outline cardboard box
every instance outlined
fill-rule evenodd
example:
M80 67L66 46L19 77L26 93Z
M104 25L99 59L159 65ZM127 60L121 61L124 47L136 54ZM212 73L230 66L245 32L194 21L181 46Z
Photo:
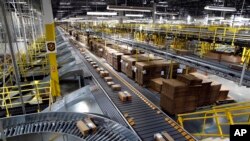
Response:
M93 121L89 118L85 118L84 120L86 124L91 130L92 133L95 133L97 129L97 128Z
M119 92L118 94L119 98L122 102L131 101L132 99L132 98L131 94L125 91L126 92Z
M135 73L134 69L136 62L141 62L155 60L159 60L163 58L155 57L150 59L148 55L144 54L138 54L136 55L128 55L130 56L126 55L122 56L122 62L121 66L122 72L124 72L129 78L134 79L135 79Z
M121 58L123 54L123 53L118 52L114 52L113 54L113 58L112 63L113 68L119 72L121 71Z
M213 82L211 85L210 90L209 88L209 93L211 96L208 104L210 105L215 103L219 95L221 87L221 84L220 84Z
M168 80L163 80L162 90L161 94L164 95L170 99L174 99L178 97L182 97L185 96L188 91L188 88L187 84L184 83L178 80L174 79L166 79Z
M219 92L219 94L216 100L217 101L226 100L228 96L229 92L229 90L225 89L221 89Z
M187 112L194 112L194 109L195 111L197 105L195 101L197 99L193 96L185 96L174 99L171 99L166 96L161 94L160 99L160 105L162 109L170 114L174 115L175 114L179 114Z
M154 61L136 62L135 68L136 66L135 77L135 81L140 85L144 86L148 86L150 82L151 79L160 77L164 78L168 78L167 77L169 73L170 65L171 64L170 61L160 60L154 60ZM177 63L173 63L173 72L175 76L177 72L178 63L177 65Z
M98 65L93 65L94 68L98 68Z
M109 72L105 70L104 71L100 71L100 75L102 78L107 77L109 76Z
M199 107L209 105L209 102L207 102L210 98L209 89L210 91L211 83L213 82L209 81L203 80L200 94L198 96L198 102L197 106Z
M177 80L181 81L188 85L201 85L202 83L202 79L200 79L190 74L179 74L181 75L177 75Z
M111 85L112 90L115 91L120 91L121 89L121 85L119 84L113 84L115 85Z
M107 82L108 86L110 86L110 87L115 84L113 81L109 81L111 82Z
M157 133L155 134L154 135L154 140L157 141L166 141L162 135L163 134Z
M89 131L89 127L81 120L77 121L77 124L76 124L81 133L85 136L88 135Z
M112 77L104 77L104 80L107 82L109 82L113 80Z
M108 57L107 58L106 60L108 64L112 66L113 64L113 53L117 53L117 51L113 49L110 49L110 48L106 50L106 54L104 54Z
M221 54L213 52L206 52L208 53L204 54L204 58L206 59L210 59L220 61L221 59Z
M241 57L240 56L236 56L228 54L221 54L221 61L232 63L239 64L241 63Z
M168 131L164 131L160 134L162 134L166 140L167 141L176 141L166 132Z
M96 62L90 62L91 65L96 65Z
M162 87L164 78L154 78L156 79L152 79L151 78L149 87L157 92L159 92L160 94Z

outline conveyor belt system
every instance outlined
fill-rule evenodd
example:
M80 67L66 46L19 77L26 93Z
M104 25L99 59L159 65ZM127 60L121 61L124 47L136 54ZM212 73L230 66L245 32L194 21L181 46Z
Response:
M87 51L85 55L91 56L94 62L95 60L99 66L104 68L109 71L114 80L114 82L122 85L122 91L125 90L132 94L132 102L121 102L118 97L117 93L111 90L103 79L99 75L92 66L88 63L84 57L81 57L94 77L102 87L112 102L123 115L123 117L125 113L134 118L135 123L132 127L133 129L139 136L143 141L150 141L154 140L154 134L163 131L167 131L174 139L178 141L195 140L189 133L182 128L173 120L151 102L142 94L117 74L108 66L99 61L100 59L96 58L94 55Z
M19 116L8 118L0 119L3 126L4 134L7 138L16 136L20 135L36 133L59 133L71 135L79 138L85 141L138 141L138 137L130 131L124 127L106 118L97 115L89 114L74 113L66 112L48 112L50 113L45 113L31 114ZM85 136L79 130L76 125L76 122L85 118L91 118L93 122L97 125L97 130L95 133L91 133Z
M239 82L241 77L241 71L238 71L217 63L212 63L208 61L201 59L196 58L196 59L185 56L182 56L172 53L157 49L157 48L151 45L137 42L133 40L128 39L124 39L120 38L121 39L114 38L107 35L96 33L96 35L100 36L102 38L110 39L115 41L130 45L150 52L167 59L171 59L179 63L184 64L191 67L196 68L221 77L226 79ZM242 85L249 86L250 86L250 75L245 74L242 84Z

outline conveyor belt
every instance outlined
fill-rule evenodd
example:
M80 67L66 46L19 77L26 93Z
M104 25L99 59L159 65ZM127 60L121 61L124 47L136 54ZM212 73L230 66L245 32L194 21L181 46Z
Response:
M59 133L68 134L77 137L86 141L138 141L138 138L134 134L124 127L110 120L103 117L91 114L72 113L68 112L51 112L47 113L42 113L25 115L7 118L1 119L0 120L3 125L4 133L7 138L25 134L40 133ZM95 133L91 133L85 136L84 137L78 128L77 129L76 123L78 120L90 117L97 126L97 130Z
M113 92L90 64L83 58L83 60L86 64L90 71L106 92L109 97L116 106L121 113L124 114L126 113L133 118L134 118L135 124L133 128L140 137L143 140L148 141L152 141L155 133L157 133L165 130L166 131L176 140L181 141L191 140L195 140L192 136L183 129L174 121L168 116L165 114L152 103L137 90L127 82L123 79L111 69L105 65L96 58L90 52L86 51L87 53L86 54L90 55L93 60L97 62L98 65L103 67L107 69L109 71L115 82L122 85L122 91L126 90L132 94L132 100L133 101L124 103L119 100L117 93ZM160 113L159 115L157 112L158 110Z

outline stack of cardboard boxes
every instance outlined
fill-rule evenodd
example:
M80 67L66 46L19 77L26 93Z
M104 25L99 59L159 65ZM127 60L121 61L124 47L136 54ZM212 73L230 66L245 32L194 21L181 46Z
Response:
M148 86L150 82L151 79L160 77L167 78L167 77L169 73L170 63L171 65L170 61L162 60L154 60L154 61L136 62L135 69L136 69L135 74L135 81L140 85L144 86ZM177 63L173 63L173 74L176 75L177 71L178 64Z
M163 80L163 81L160 100L160 104L163 110L164 110L171 114L178 114L188 112L194 112L197 107L209 105L214 104L216 101L221 100L225 100L227 96L228 92L228 90L221 90L221 84L218 84L207 81L202 81L202 79L200 79L190 74L186 74L188 75L179 75L178 74L177 79L173 79Z

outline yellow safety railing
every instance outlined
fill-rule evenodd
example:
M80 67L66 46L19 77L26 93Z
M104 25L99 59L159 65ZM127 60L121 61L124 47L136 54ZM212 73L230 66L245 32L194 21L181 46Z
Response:
M200 127L199 132L190 133L195 136L200 137L228 137L229 135L229 125L244 124L250 125L250 103L249 101L247 102L243 102L231 104L228 104L220 106L215 106L210 110L201 111L192 113L183 114L179 114L178 117L178 122L184 129L188 126L196 125L197 127L197 123Z
M250 49L245 47L244 47L242 56L241 61L242 63L246 63L249 64L250 60Z
M25 106L26 104L33 105L37 105L41 104L45 102L52 101L50 81L46 82L33 81L33 82L26 84L20 85L21 89L22 96ZM0 102L1 108L6 110L6 115L7 117L11 116L10 110L8 109L16 107L21 107L22 105L20 93L18 86L4 86L0 88L0 96L1 94ZM40 112L39 105L37 111Z
M229 27L225 26L213 25L207 26L199 25L193 26L195 25L174 24L115 24L111 26L107 24L95 24L97 25L93 25L89 28L95 29L93 30L103 32L108 31L113 34L116 33L122 33L127 32L132 29L135 30L140 31L138 30L143 30L143 32L146 32L146 30L156 31L158 30L167 31L167 33L172 33L172 35L178 35L182 34L185 38L192 36L198 36L198 41L202 38L208 38L213 39L213 43L215 43L218 38L222 39L223 41L227 40L231 40L231 45L234 46L234 44L235 40L240 38L243 39L247 39L249 38L247 34L242 34L245 32L249 32L250 28L242 27ZM139 34L136 38L140 38L141 39L141 34L140 37L139 36Z

